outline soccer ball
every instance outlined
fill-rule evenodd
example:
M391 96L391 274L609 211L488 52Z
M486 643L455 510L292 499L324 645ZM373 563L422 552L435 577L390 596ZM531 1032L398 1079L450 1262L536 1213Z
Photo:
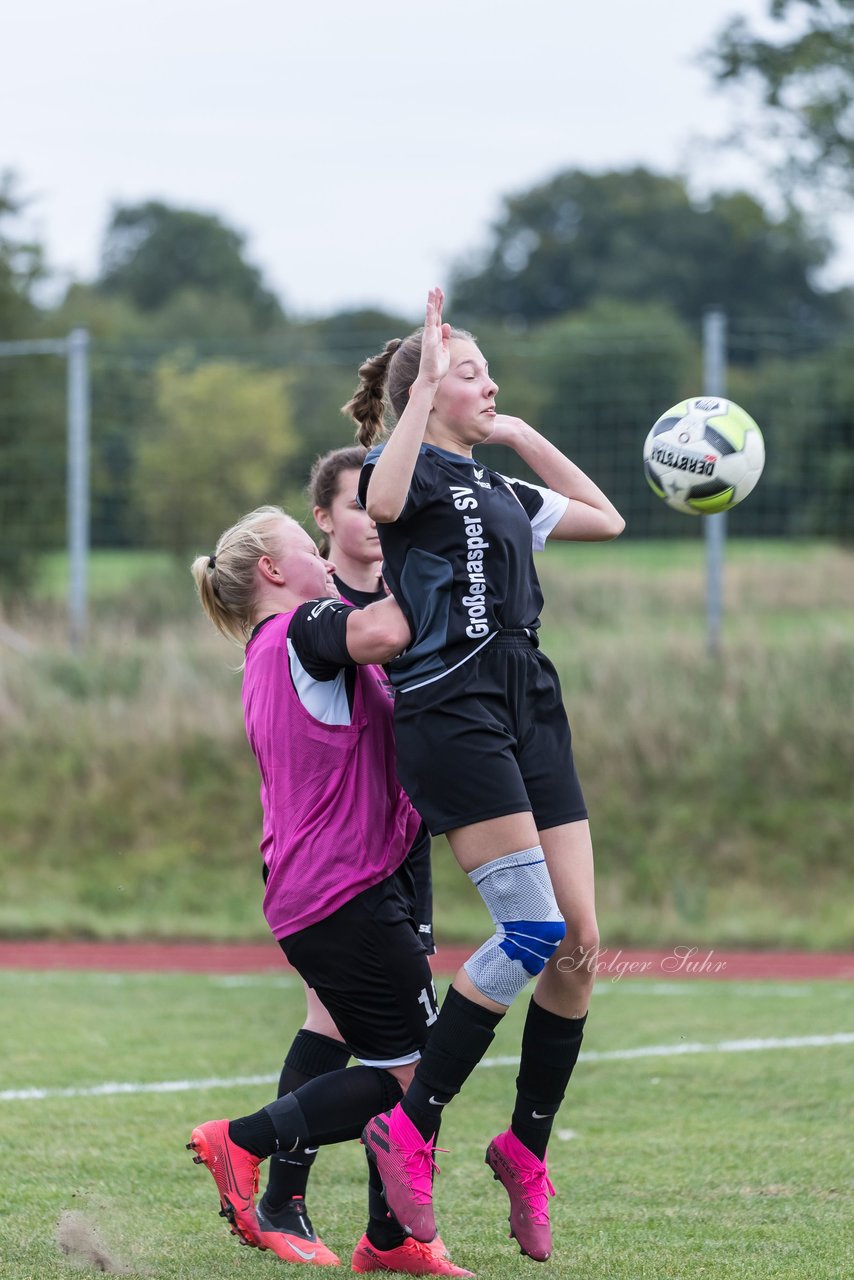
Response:
M710 514L724 511L740 503L754 488L764 468L765 451L762 433L752 418L734 402L716 397L699 397L684 401L670 409L654 424L645 441L643 455L646 478L653 491L672 509L689 514Z

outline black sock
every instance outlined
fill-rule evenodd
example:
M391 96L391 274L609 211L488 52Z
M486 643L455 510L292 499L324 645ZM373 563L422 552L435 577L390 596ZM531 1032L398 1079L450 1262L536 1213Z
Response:
M268 1213L276 1213L290 1200L297 1196L305 1199L309 1175L317 1155L317 1150L313 1148L304 1148L291 1152L276 1151L269 1159L267 1185L262 1198L264 1210Z
M326 1074L308 1082L286 1097L280 1099L264 1108L278 1138L278 1150L285 1152L358 1138L371 1117L393 1106L402 1094L396 1079L383 1069L360 1065Z
M278 1098L284 1097L314 1078L345 1067L350 1055L346 1046L338 1041L303 1028L297 1033L285 1059L280 1076ZM287 1152L276 1152L270 1157L267 1187L262 1198L266 1212L275 1213L296 1195L305 1198L309 1175L317 1154L316 1150L310 1148Z
M374 1163L368 1159L369 1181L368 1199L369 1217L366 1233L369 1241L377 1250L386 1251L399 1247L406 1238L406 1233L388 1209L383 1193L382 1181Z
M338 1070L308 1081L296 1090L257 1112L230 1122L229 1137L240 1146L262 1158L268 1158L278 1151L292 1153L302 1147L320 1145L308 1128L309 1124L316 1123L316 1104L313 1100L320 1085L325 1097L330 1088L323 1083L327 1081L335 1082L352 1073L348 1070ZM318 1126L323 1135L319 1141L324 1143L341 1141L346 1138L359 1136L361 1129L355 1130L352 1123L341 1136L327 1136L322 1120ZM388 1080L396 1089L399 1097L399 1087L389 1073L373 1068L353 1068L353 1073L369 1073L372 1077L383 1077L383 1083ZM339 1089L339 1097L345 1105L359 1093L356 1084L350 1081ZM311 1113L308 1117L301 1110L300 1102L306 1090L310 1091L305 1099ZM375 1082L370 1094L372 1101L379 1095ZM368 1111L364 1123L376 1112Z
M518 1139L540 1159L544 1159L555 1116L561 1104L581 1047L586 1016L579 1018L564 1018L541 1008L532 997L529 1005L523 1036L515 1106L510 1127Z
M445 997L437 1020L433 1027L408 1091L401 1104L405 1113L426 1140L438 1131L443 1107L461 1090L467 1078L482 1059L494 1037L495 1030L503 1015L487 1009L463 996L452 987Z
M278 1097L282 1097L314 1078L346 1067L350 1054L349 1050L342 1042L303 1028L296 1034L284 1061L279 1083Z
M278 1148L278 1140L275 1127L267 1111L263 1109L255 1113L229 1122L228 1134L231 1140L244 1149L263 1159L271 1156Z

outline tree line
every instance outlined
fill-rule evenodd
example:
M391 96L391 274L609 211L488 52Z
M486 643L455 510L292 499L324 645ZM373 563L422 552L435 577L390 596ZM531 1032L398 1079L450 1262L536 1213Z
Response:
M774 427L767 474L743 518L743 531L854 535L854 378L851 374L854 288L826 289L818 283L834 247L815 211L815 193L830 189L849 198L854 190L854 0L769 0L770 34L756 35L742 18L729 23L708 55L710 72L723 87L746 87L760 104L752 137L766 142L768 201L741 189L695 195L685 177L636 166L602 173L569 168L524 191L507 195L479 253L459 257L449 279L449 315L479 336L500 376L502 398L551 433L614 494L641 505L642 477L634 459L647 427L664 408L700 388L699 326L705 308L723 307L730 322L731 394ZM75 282L50 306L39 301L50 272L46 247L15 235L26 196L9 173L0 184L0 340L62 334L83 325L93 337L93 535L97 545L165 546L183 555L221 526L224 515L279 496L295 502L314 456L349 439L337 407L349 396L360 359L418 320L373 310L344 311L312 319L290 315L252 262L244 238L218 215L151 200L112 209L95 279ZM0 494L8 536L0 547L0 579L25 583L34 555L62 542L65 452L61 369L31 360L0 360ZM677 533L672 515L645 502L629 529L640 535Z

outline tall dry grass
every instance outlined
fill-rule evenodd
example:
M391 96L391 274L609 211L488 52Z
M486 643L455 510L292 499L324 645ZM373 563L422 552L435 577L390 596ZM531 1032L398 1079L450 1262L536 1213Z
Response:
M734 545L727 553L725 626L720 654L705 651L702 551L698 544L614 546L550 548L538 561L547 601L542 646L559 668L595 836L604 937L624 941L692 941L833 946L854 945L854 915L850 895L854 682L854 555L830 546ZM181 574L173 584L156 581L100 604L89 647L82 658L69 655L61 618L53 605L14 611L9 620L32 647L28 654L0 647L0 866L4 888L0 917L2 932L179 936L263 936L257 844L260 828L257 776L242 730L238 651L217 637L202 617ZM482 932L483 912L442 842L436 842L437 930L445 938Z

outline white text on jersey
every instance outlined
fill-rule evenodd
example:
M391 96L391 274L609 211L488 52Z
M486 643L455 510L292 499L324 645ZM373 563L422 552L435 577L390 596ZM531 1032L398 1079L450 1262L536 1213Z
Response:
M465 634L472 639L481 639L489 634L489 626L485 620L486 608L483 600L486 590L486 581L484 571L484 551L491 545L482 538L483 527L478 516L465 514L464 520L467 550L466 557L466 571L468 579L467 593L462 597L462 603L468 614L469 621ZM478 510L478 502L472 489L455 485L450 486L455 508L462 512Z

